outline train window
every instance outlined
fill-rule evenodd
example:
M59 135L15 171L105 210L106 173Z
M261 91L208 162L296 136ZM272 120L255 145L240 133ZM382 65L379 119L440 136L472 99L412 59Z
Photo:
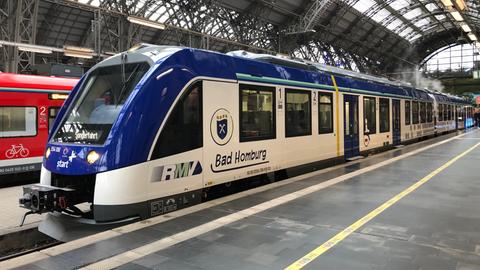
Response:
M390 100L388 99L380 98L379 101L379 105L380 113L379 111L380 117L380 132L389 132L390 130L390 116L389 107Z
M420 109L420 115L419 113L420 119L420 123L425 123L426 121L426 106L425 102L421 102L419 103Z
M295 90L287 89L285 93L286 101L285 129L286 133L286 137L302 136L307 135L311 135L311 92L309 91Z
M405 101L405 125L410 125L411 121L411 101Z
M449 121L453 119L452 114L453 113L452 109L452 105L448 105L448 119Z
M375 134L376 132L376 98L370 97L364 97L363 100L364 120L364 133L367 134Z
M328 93L319 93L319 132L320 134L331 133L333 132L333 101L332 94Z
M427 122L429 123L433 121L433 119L432 114L433 116L432 109L432 103L428 103L426 104L427 116Z
M0 138L9 137L20 137L35 136L37 133L37 107L0 107Z
M448 119L448 106L447 104L443 104L443 121L447 121Z
M439 121L443 121L443 104L438 104L438 119Z
M48 126L49 132L50 132L57 115L61 107L49 107L48 120Z
M117 119L126 101L146 72L149 70L150 66L147 62L136 62L123 65L115 65L98 67L89 72L81 85L77 95L70 106L63 121L52 140L55 142L66 143L103 144L106 140L114 123Z
M247 85L242 84L240 87L240 142L260 140L273 139L276 137L275 124L275 95L274 97L275 88L271 87Z
M419 103L417 101L413 101L412 104L412 124L418 124L419 122Z
M168 117L167 121L157 141L152 155L152 159L156 159L188 151L199 148L203 146L202 117L202 82L200 81L193 84L181 97Z

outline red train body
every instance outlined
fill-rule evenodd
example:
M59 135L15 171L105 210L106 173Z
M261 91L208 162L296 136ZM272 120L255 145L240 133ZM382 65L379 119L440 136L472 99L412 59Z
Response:
M53 122L59 109L70 91L77 83L78 79L13 74L5 73L0 73L0 179L7 175L41 170L40 169L45 146L48 136L49 129Z

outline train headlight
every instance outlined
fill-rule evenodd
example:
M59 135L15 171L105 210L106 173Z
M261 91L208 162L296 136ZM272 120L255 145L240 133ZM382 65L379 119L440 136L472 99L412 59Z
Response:
M100 157L100 156L97 152L93 151L90 151L87 156L87 162L90 164L92 164L97 161Z
M45 153L46 160L47 159L48 159L50 155L51 152L50 147L48 147Z

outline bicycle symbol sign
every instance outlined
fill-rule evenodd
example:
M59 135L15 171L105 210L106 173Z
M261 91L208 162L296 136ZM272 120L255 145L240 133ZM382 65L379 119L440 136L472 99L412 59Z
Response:
M9 159L19 157L27 157L29 154L29 149L24 147L23 144L18 144L20 145L11 145L11 148L5 151L5 157Z

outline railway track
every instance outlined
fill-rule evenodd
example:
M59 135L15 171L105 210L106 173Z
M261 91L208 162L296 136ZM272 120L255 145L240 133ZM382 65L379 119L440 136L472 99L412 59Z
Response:
M19 228L19 230L14 231L6 233L0 236L0 261L8 260L13 258L31 253L54 246L62 243L38 231L37 226L33 226L28 228Z

